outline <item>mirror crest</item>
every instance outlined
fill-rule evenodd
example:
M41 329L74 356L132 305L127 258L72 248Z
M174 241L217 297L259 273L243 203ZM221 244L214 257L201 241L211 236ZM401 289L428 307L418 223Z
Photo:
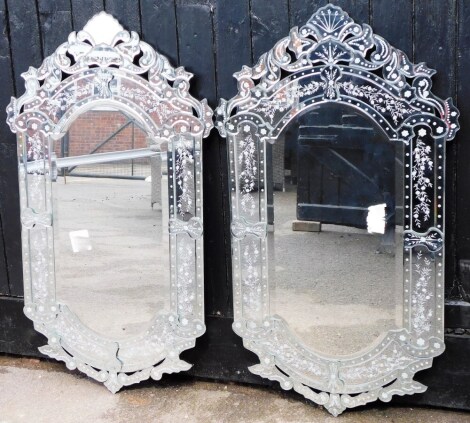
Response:
M36 69L31 67L23 75L27 92L18 99L13 98L7 109L7 121L12 131L18 134L18 146L24 277L25 313L34 323L35 329L46 336L48 343L39 349L43 354L64 361L69 369L76 368L104 384L114 393L124 386L150 378L159 380L163 374L187 370L192 366L180 359L179 354L195 345L195 339L204 333L203 290L202 169L202 140L212 129L212 111L205 100L198 101L189 94L189 81L192 75L181 67L174 69L166 58L140 39L137 33L127 31L111 16L103 12L91 18L82 31L70 33L67 43L63 44ZM146 331L120 341L102 336L85 325L56 295L52 186L60 169L69 158L56 158L56 141L61 139L74 121L88 110L116 110L126 113L145 133L149 143L148 148L104 153L98 156L106 162L123 159L149 158L158 153L162 158L161 168L167 172L166 202L168 221L166 240L169 245L169 265L171 298L170 313L155 315ZM85 157L76 156L74 167Z
M288 37L282 39L251 68L245 66L234 75L238 83L238 95L227 101L222 99L217 110L217 128L228 140L230 174L235 332L243 338L245 347L258 354L261 363L249 368L253 373L279 382L284 389L293 389L337 415L346 409L377 400L389 401L392 396L423 392L427 387L413 380L415 372L432 366L432 358L444 352L443 314L444 304L444 185L445 142L453 139L458 129L458 112L450 99L442 100L431 93L431 76L436 72L422 63L413 65L406 55L372 32L371 26L357 24L339 7L327 5L316 12L302 28L292 28ZM271 313L270 290L273 254L268 235L271 226L268 174L272 172L269 150L289 123L302 114L320 108L327 103L339 103L354 109L380 127L390 142L402 148L405 159L403 169L403 234L399 240L403 254L402 278L403 302L403 327L389 331L368 350L344 356L320 354L303 344L282 317Z

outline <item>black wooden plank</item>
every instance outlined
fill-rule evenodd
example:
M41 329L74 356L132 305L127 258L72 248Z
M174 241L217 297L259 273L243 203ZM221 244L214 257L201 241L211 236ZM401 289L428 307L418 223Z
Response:
M10 100L10 97L14 95L14 87L11 58L10 53L10 43L8 35L9 29L6 6L5 0L0 0L0 81L3 81L0 85L0 110L5 110ZM11 240L5 237L2 218L5 213L5 205L2 207L0 202L0 294L10 295L10 290L9 283L7 258L7 241L11 246ZM0 143L6 143L11 145L16 142L16 138L10 130L4 118L0 120ZM0 166L2 166L3 156L0 159ZM12 251L8 250L14 254L15 250Z
M7 0L10 33L10 37L15 85L18 96L24 94L24 81L21 77L21 73L27 71L30 66L36 67L40 66L43 59L41 42L39 30L39 22L38 13L35 0Z
M10 295L10 292L8 280L8 275L6 259L6 254L3 236L3 225L1 219L1 212L0 214L0 295Z
M77 31L81 30L92 16L104 10L104 0L71 0L73 24L73 30Z
M14 85L12 69L12 64L10 52L10 41L8 36L9 30L9 26L7 18L7 13L5 5L5 0L0 0L0 82L0 110L4 111L9 103L12 96L14 96ZM5 142L14 143L16 139L10 130L3 115L0 121L0 142Z
M434 69L438 72L433 78L433 93L443 98L454 96L456 51L455 52L456 32L455 18L456 16L456 4L455 0L415 0L414 52L414 62L420 62L422 61L427 63L429 67Z
M215 4L214 15L214 29L215 45L216 65L217 67L216 78L218 97L228 99L235 95L237 91L237 86L233 74L241 69L243 65L252 65L252 56L250 35L251 31L249 7L249 0L229 1L221 0L217 0Z
M72 20L71 5L69 0L39 0L38 5L41 27L43 52L45 56L49 56L55 51L58 46L67 41L69 33L72 32Z
M0 352L4 353L17 354L40 357L45 357L39 352L38 347L45 345L47 341L45 337L34 330L33 326L33 322L26 317L23 312L24 303L22 299L9 297L4 297L0 296Z
M470 190L468 182L470 179L470 166L468 166L468 159L470 156L470 144L468 140L470 136L470 74L467 69L470 69L470 30L470 3L466 0L459 0L458 5L458 29L457 50L458 54L457 59L457 103L460 113L461 130L457 134L457 138L452 142L456 144L457 152L457 166L456 205L456 220L454 228L458 228L456 233L457 258L461 260L470 260ZM468 270L463 275L462 271L459 277L467 296L470 296L470 275L468 263L464 268Z
M268 51L281 39L289 35L288 0L272 0L268 2L261 0L251 0L251 12L252 42L252 52L255 62L258 60L259 56Z
M198 377L214 379L220 379L237 382L245 382L266 385L272 384L269 381L253 374L247 369L258 362L256 355L243 347L242 339L235 334L232 329L233 320L231 319L218 316L206 316L206 332L202 337L197 339L195 348L182 353L182 358L193 364L193 367L186 373L193 376Z
M445 327L455 329L459 328L462 329L470 329L470 303L463 301L453 301L449 300L451 301L446 301L445 308Z
M330 0L330 4L331 3L342 8L356 23L361 24L366 24L370 23L369 8L369 0Z
M21 239L21 230L19 216L19 206L18 183L16 143L0 143L0 213L3 229L3 239L5 247L6 261L8 272L10 294L16 296L23 296L22 266ZM0 278L5 277L0 273Z
M413 54L413 0L395 0L392 2L388 0L375 0L371 2L372 7L371 26L376 34L383 37L393 46L401 50L411 58ZM397 19L399 16L399 25L397 25Z
M299 27L305 24L312 15L316 12L318 8L322 7L328 4L328 0L289 0L289 23L290 27L298 26Z
M204 208L204 266L205 308L206 316L218 316L233 317L233 307L231 261L230 222L228 181L226 139L222 138L213 130L209 137L205 139L203 145L204 166L203 172Z
M177 33L175 9L175 0L140 0L142 23L142 36L143 40L150 44L160 53L165 55L173 66L178 65L178 52Z
M342 8L353 20L360 24L370 22L369 15L369 0L306 0L289 0L290 20L290 26L301 26L307 22L307 21L319 8L331 3Z
M139 5L137 1L108 0L105 0L105 11L113 15L121 24L126 29L130 31L134 31L141 34L141 26Z
M214 44L213 33L213 25L212 21L213 7L203 0L190 1L186 0L177 0L176 5L176 11L178 27L179 63L195 75L191 81L191 91L194 96L198 98L207 98L209 104L214 108L217 104L217 96L215 78L215 66L213 44Z

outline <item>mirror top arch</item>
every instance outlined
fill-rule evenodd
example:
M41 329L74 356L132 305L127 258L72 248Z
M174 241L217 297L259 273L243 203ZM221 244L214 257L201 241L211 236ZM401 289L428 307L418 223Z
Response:
M230 100L221 99L217 112L217 128L223 136L237 133L239 122L250 120L258 125L260 138L273 142L291 120L311 104L339 101L349 104L365 113L381 127L390 139L408 142L413 136L412 127L421 124L428 125L434 138L453 139L459 128L458 119L459 113L450 99L442 100L431 93L432 83L431 78L435 71L427 67L425 63L413 64L403 52L391 46L385 39L374 33L369 25L356 23L339 7L329 4L316 11L304 26L292 28L289 35L277 42L271 50L261 56L254 67L243 66L242 70L234 74L238 85L238 93Z
M92 17L81 31L71 33L67 41L58 47L54 53L46 58L38 69L31 67L21 75L25 81L26 92L19 99L13 98L7 108L7 122L13 132L24 132L33 126L45 134L60 137L64 132L71 118L82 112L96 102L121 104L123 109L131 109L139 115L150 135L158 138L178 134L206 137L213 126L212 119L213 114L205 99L200 101L189 95L189 82L193 75L182 67L174 68L165 56L157 52L148 44L141 40L136 32L124 30L117 20L104 11Z

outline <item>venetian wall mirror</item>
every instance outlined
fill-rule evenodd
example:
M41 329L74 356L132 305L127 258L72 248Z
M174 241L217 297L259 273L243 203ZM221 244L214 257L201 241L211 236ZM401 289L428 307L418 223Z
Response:
M458 129L458 112L450 99L443 101L430 93L433 71L424 64L413 65L406 55L372 32L370 26L357 24L338 7L329 5L319 9L301 29L294 28L251 68L245 67L235 75L239 93L229 101L222 100L217 111L219 132L228 139L232 219L231 223L235 321L233 328L243 339L245 347L257 354L261 363L249 368L253 373L280 383L283 389L293 389L338 416L343 410L380 399L388 402L392 396L423 392L427 387L413 380L415 373L431 366L433 357L443 353L444 257L444 188L445 142L452 139Z
M39 349L43 354L65 362L69 369L78 369L115 392L122 387L150 378L157 380L164 374L186 370L192 366L179 358L181 352L194 346L196 338L204 334L203 284L202 174L201 143L212 127L212 112L205 100L197 101L188 92L191 75L182 68L173 68L165 57L156 52L133 32L128 32L111 16L103 12L93 17L81 31L71 35L38 69L30 68L23 76L26 82L26 93L7 107L8 123L18 139L18 147L25 299L25 313L34 323L35 329L46 336L48 343Z

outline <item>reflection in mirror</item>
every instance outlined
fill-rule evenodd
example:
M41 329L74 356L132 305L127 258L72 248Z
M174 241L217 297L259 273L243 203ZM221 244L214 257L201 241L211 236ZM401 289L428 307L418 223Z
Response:
M328 103L314 108L293 120L267 150L268 241L273 252L270 256L271 314L277 314L286 320L293 332L312 350L322 354L343 356L367 349L390 330L402 328L403 253L402 195L403 191L403 143L390 141L379 127L353 108L333 103Z
M156 314L169 311L170 305L168 217L165 196L167 192L166 152L164 147L152 147L147 136L136 120L122 112L105 107L93 109L82 114L72 123L65 136L54 143L57 178L52 182L54 202L54 235L57 300L71 309L86 326L106 337L118 340L144 332Z

